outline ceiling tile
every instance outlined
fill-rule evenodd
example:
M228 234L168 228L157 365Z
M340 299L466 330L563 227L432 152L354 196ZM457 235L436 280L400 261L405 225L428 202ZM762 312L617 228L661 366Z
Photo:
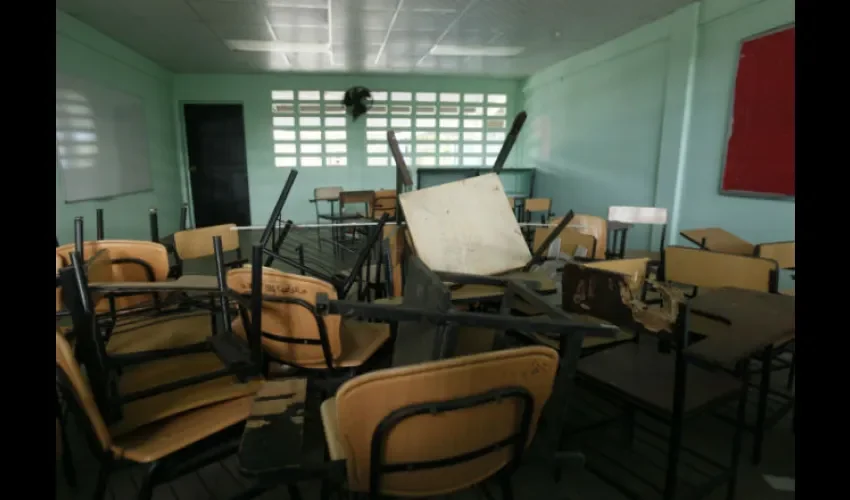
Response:
M205 22L224 24L225 23L240 24L244 25L249 24L263 24L265 21L265 16L266 10L260 7L260 5L254 2L218 1L191 0L189 4Z
M472 74L521 77L604 42L669 13L693 0L404 0L202 0L56 0L57 7L175 72L192 71L236 72L249 71L375 71ZM222 40L231 39L268 40L274 38L286 42L330 44L333 54L297 54L291 55L230 51ZM526 49L521 56L500 58L434 57L427 54L438 40L441 44L522 46Z
M328 21L328 12L326 9L304 8L269 8L266 13L269 22L274 26L306 26L327 25Z
M309 44L326 43L330 43L328 29L323 27L317 27L279 26L275 26L274 31L278 40L282 42L293 43L305 43Z
M56 7L74 16L89 15L94 13L119 15L123 17L130 16L143 19L197 20L198 16L193 9L183 1L167 0L56 0Z
M276 40L269 26L264 23L258 24L247 24L247 25L223 23L208 23L209 28L219 37L223 40L248 40L269 41Z

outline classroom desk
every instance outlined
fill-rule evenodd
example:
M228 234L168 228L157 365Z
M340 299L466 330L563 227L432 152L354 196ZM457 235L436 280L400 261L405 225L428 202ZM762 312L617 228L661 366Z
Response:
M701 329L695 333L706 334L706 338L691 345L684 350L686 355L715 365L732 366L737 362L748 358L784 338L795 335L795 297L791 295L775 294L730 288L720 288L702 292L689 301L691 314L700 314L722 319L718 321L701 322Z
M720 228L704 228L700 229L693 229L680 231L680 235L697 246L713 251L750 256L754 255L755 249L755 245L731 233Z

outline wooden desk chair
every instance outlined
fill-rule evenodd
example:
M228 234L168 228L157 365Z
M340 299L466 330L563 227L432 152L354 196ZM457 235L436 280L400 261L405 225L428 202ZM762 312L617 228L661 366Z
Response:
M579 383L616 401L617 407L625 407L627 420L634 427L634 411L645 412L670 425L669 447L667 452L665 484L659 488L665 499L674 499L679 482L679 458L682 451L682 429L686 420L739 395L739 424L734 436L729 470L723 475L707 480L707 484L719 485L725 479L729 480L729 490L734 492L742 434L745 385L725 373L712 371L687 363L682 351L687 345L687 311L676 308L676 319L640 307L632 293L633 286L623 273L568 263L563 274L563 302L565 310L581 311L636 333L644 332L672 338L674 356L660 352L655 342L642 336L635 342L626 342L582 358L579 362L577 377ZM616 483L596 462L588 461L587 468L605 481ZM583 441L585 446L596 447L599 436L592 441ZM580 429L571 431L579 438ZM599 423L592 423L587 428L598 427ZM618 489L627 487L619 483Z
M339 186L333 186L331 187L318 187L314 189L313 199L309 201L314 205L316 220L316 224L320 224L322 219L331 221L335 221L337 216L335 208L335 204L339 202L340 194L344 189ZM322 213L319 206L320 201L328 204L330 211ZM321 249L322 240L320 232L321 227L316 229L318 245Z
M319 371L331 374L357 369L365 364L390 338L390 329L388 324L362 322L352 319L344 319L337 315L319 316L316 306L316 293L325 293L334 300L338 297L336 287L330 283L316 278L286 273L269 267L261 267L262 253L257 251L251 267L229 270L226 278L227 286L250 301L250 308L240 307L240 315L232 323L232 331L240 337L261 339L262 348L269 360L309 371Z
M115 281L146 282L153 282L164 281L168 278L169 270L168 252L162 244L147 241L121 240L83 241L83 257L87 258L94 255L103 250L107 250L112 260L112 277ZM148 293L129 296L115 297L114 302L114 309L118 312L136 309L159 309L166 297L156 294ZM71 253L75 251L75 243L61 245L56 251L67 263L71 263ZM97 311L103 313L109 311L110 307L108 300L104 298L96 304Z
M692 243L701 248L713 251L749 256L754 255L755 246L751 243L731 233L720 228L703 228L701 229L692 229L680 231L680 235Z
M312 202L314 206L316 215L316 223L318 224L322 218L326 215L333 217L336 215L333 204L339 201L340 195L343 191L343 188L338 186L332 186L330 187L318 187L314 189L314 194ZM330 213L323 213L320 211L319 202L327 202L330 208Z
M61 270L64 302L71 313L76 341L76 351L86 371L101 412L111 426L113 436L123 435L149 424L185 411L251 394L256 390L257 382L239 382L237 376L247 381L255 371L254 367L222 362L211 341L211 330L207 317L203 329L195 328L190 318L177 317L167 324L172 328L153 331L164 332L162 340L138 330L107 339L104 331L111 327L110 321L92 307L104 294L90 288L89 283L111 282L114 267L108 251L102 249L84 265L76 252L72 253L73 266Z
M182 307L182 294L173 292L144 292L106 297L99 293L92 303L95 314L111 318L111 323L104 333L108 346L108 353L116 355L127 355L141 351L172 347L185 346L186 342L191 343L201 342L209 336L211 323L207 313L188 310ZM110 258L110 269L93 282L136 282L159 283L167 281L169 273L168 252L162 244L146 241L124 240L104 240L83 243L84 255L89 256L100 254L102 258ZM71 244L57 248L57 255L61 256L66 264L70 264L75 245ZM133 336L118 338L114 335L133 332ZM181 335L175 337L174 331L181 331ZM205 278L215 282L215 276ZM176 319L180 324L170 323Z
M668 221L668 213L666 208L648 207L610 206L608 214L608 221L621 223L639 225L658 225L662 226L660 244L657 251L653 250L630 250L626 249L622 257L637 258L647 257L651 260L653 265L658 265L660 261L661 252L665 245L667 223Z
M594 237L596 241L596 248L594 253L588 256L595 260L605 260L607 245L607 221L603 218L595 216L583 214L576 214L568 226L576 230L581 233L590 235ZM561 217L550 219L550 224L557 224L561 219Z
M183 277L183 261L213 257L215 253L213 242L215 237L221 238L223 252L232 252L235 258L224 263L226 268L240 267L246 263L248 259L243 259L240 246L239 233L235 229L237 225L232 223L214 226L184 230L174 233L174 245L178 271L177 277ZM212 281L216 279L213 275L205 277ZM199 279L197 276L192 279Z
M104 499L109 475L123 462L149 465L136 498L140 500L150 500L154 487L177 478L186 473L222 459L235 451L254 397L248 394L164 417L131 433L116 432L100 410L93 388L84 375L67 342L61 335L56 334L56 366L57 388L75 416L75 422L81 426L87 442L100 467L93 496L97 500ZM129 405L125 412L125 419L136 421L148 420L146 416L140 417L134 415L135 408Z
M485 353L373 372L350 380L341 386L334 397L327 400L321 405L321 413L330 460L345 461L347 473L347 490L377 499L387 495L403 498L447 495L480 484L493 476L499 479L503 498L512 498L511 477L520 464L526 447L534 436L541 411L551 394L559 359L555 351L545 347L535 346Z
M524 212L526 221L530 223L534 213L540 214L540 222L545 223L548 218L552 216L551 208L552 202L550 198L530 198L525 200L524 205Z
M560 252L570 256L591 260L596 253L596 238L590 234L583 233L576 229L569 227L565 227L558 236L560 239ZM533 253L538 251L542 245L555 228L549 227L540 227L535 229L534 236L531 249Z
M770 293L778 293L778 283L779 263L772 259L677 246L669 246L664 250L662 276L666 282L694 286L693 297L701 289L727 287ZM770 387L770 379L773 371L795 366L794 334L784 338L779 340L756 357L762 366L749 371L760 374L761 378L759 390L758 415L755 427L756 438L753 455L756 462L760 459L761 445L764 430L777 422L767 422L765 415L768 394L776 394ZM689 325L691 332L703 335L722 327L716 320L703 316L694 316ZM789 388L793 385L795 371L789 369L787 384ZM792 352L792 357L790 362L780 358L784 351ZM776 414L781 416L782 412L791 409L789 404ZM777 394L782 397L788 398L788 394Z

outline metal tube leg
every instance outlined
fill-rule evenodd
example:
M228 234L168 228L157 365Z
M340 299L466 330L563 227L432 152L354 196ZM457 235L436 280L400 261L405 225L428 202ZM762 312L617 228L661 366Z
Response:
M506 477L500 480L500 486L503 500L513 500L514 498L510 477Z
M732 447L732 453L730 467L730 478L728 483L727 500L732 500L735 498L741 452L743 441L744 432L746 428L746 412L749 390L749 371L748 361L739 363L739 372L742 373L742 384L737 409L735 433L733 438Z
M154 462L148 469L147 473L142 480L142 483L137 494L137 500L151 500L153 489L155 482L155 477L158 473L159 467L158 462Z
M287 488L290 500L303 500L301 495L300 490L296 484L288 484Z
M105 497L106 489L111 467L110 461L108 459L102 461L99 468L95 488L91 498L94 500L103 500Z
M676 496L678 481L678 467L682 441L684 414L684 405L686 393L687 369L687 363L681 350L685 342L679 342L675 356L675 379L673 408L670 425L670 436L668 446L667 466L663 496L663 500L673 500Z
M772 355L772 347L767 347L762 354L762 359L761 376L758 399L757 416L755 424L752 463L756 465L760 464L764 437L767 403L768 396L770 388L770 382L772 367L771 359Z
M786 384L786 390L791 391L793 387L794 383L795 376L796 356L796 349L792 352L791 363L789 368L789 372Z
M67 483L71 488L76 488L77 484L77 479L76 470L73 461L73 459L64 425L60 421L60 438L62 442L62 454L61 459L63 468L63 472Z

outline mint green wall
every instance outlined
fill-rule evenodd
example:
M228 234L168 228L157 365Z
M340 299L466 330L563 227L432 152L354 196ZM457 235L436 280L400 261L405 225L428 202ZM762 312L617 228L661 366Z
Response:
M556 213L568 209L605 217L609 205L649 205L670 208L669 240L675 241L680 229L717 225L754 242L794 239L794 202L720 196L718 190L740 40L795 21L795 0L702 0L596 48L563 61L529 77L523 90L530 121L541 120L536 129L550 131L548 158L536 138L526 135L523 158L526 165L539 167L536 192L553 198ZM647 228L630 233L629 247L648 248L651 236ZM653 234L655 241L660 237L657 229Z
M174 93L176 121L182 125L182 103L242 102L244 113L252 224L264 226L290 169L275 167L272 132L271 90L343 90L358 84L374 90L413 91L443 91L505 93L509 98L508 115L510 120L517 111L520 98L520 81L510 80L435 77L407 77L391 75L314 75L310 74L268 75L256 74L246 75L177 74L175 78ZM393 189L395 185L395 169L387 167L365 167L365 117L348 125L349 166L345 167L319 168L300 168L298 177L284 209L284 217L299 222L315 222L314 207L308 202L315 187L339 185L349 190L364 189ZM181 172L186 187L186 164L184 135L180 132L177 136L183 150ZM506 165L519 166L512 160L520 155L514 153ZM188 201L192 193L185 189L184 195Z
M57 9L56 14L56 70L76 76L140 97L143 101L147 119L153 191L128 195L106 200L66 204L60 169L56 170L56 230L60 243L73 242L73 221L76 216L84 216L87 239L95 237L95 209L104 208L105 229L107 238L149 239L150 235L148 220L148 208L156 207L160 214L160 231L164 235L177 229L181 199L180 178L177 163L176 136L173 117L172 75L161 67Z

